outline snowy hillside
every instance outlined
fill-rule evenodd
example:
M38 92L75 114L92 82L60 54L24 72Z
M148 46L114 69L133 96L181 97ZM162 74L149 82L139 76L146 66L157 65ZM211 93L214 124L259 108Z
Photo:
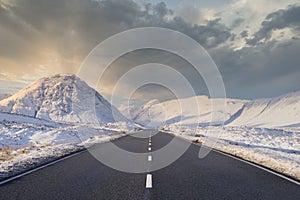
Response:
M127 116L131 116L131 119L138 123L148 127L155 127L167 124L181 123L187 125L195 125L198 121L200 126L204 126L209 125L214 113L214 120L211 124L218 124L222 123L223 119L226 121L232 118L232 116L240 110L247 101L242 100L228 99L210 99L206 96L199 96L178 100L171 100L163 102L160 102L156 100L152 100L139 108L131 107L128 112L124 107L120 111ZM199 106L199 110L195 109L192 105L197 102ZM221 106L225 104L226 106L226 111L223 106ZM213 101L215 106L213 110Z
M134 124L128 123L127 119L98 93L84 82L74 75L56 75L51 77L43 78L37 81L13 95L1 101L0 104L0 180L44 163L58 158L65 155L79 150L97 143L106 142L123 136L135 129Z
M279 96L275 98L269 99L255 100L245 104L244 108L240 111L236 117L229 125L232 126L242 126L265 127L300 127L300 91Z
M10 113L28 116L41 119L58 122L77 123L89 123L93 124L100 123L113 122L117 120L125 120L125 118L98 93L84 82L74 75L56 75L54 76L40 79L32 84L6 99L0 101L0 112Z
M82 125L71 125L48 121L27 116L4 113L0 113L0 180L27 170L34 167L82 149L96 144L110 141L123 136L134 129L134 127L130 127L128 123L122 122L107 123L100 126Z
M263 127L273 128L276 127L300 127L300 91L269 99L263 99L250 101L234 99L210 99L206 96L200 96L177 100L173 100L162 102L157 101L159 100L153 100L140 107L129 107L124 106L120 107L120 111L137 123L150 127L158 127L164 125L180 123L184 125L196 125L199 119L199 126L207 126L211 124L222 124L223 119L226 126L240 126ZM198 112L193 103L195 101L199 102L198 103L199 112ZM214 112L212 106L212 102L214 102L216 106ZM225 110L222 106L225 102L226 107ZM212 120L213 113L215 116L214 120ZM180 104L184 107L182 110Z
M300 180L300 130L295 129L291 131L290 128L271 129L265 128L239 127L201 127L196 129L195 127L187 126L169 125L164 127L163 126L163 131L172 133L178 136L197 143L203 143L209 140L213 141L213 148L247 160L262 165L279 172Z

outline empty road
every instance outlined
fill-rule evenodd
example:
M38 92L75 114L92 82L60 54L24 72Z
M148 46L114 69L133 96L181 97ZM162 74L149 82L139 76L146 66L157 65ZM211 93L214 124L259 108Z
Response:
M278 199L283 200L294 199L299 199L300 195L300 187L296 184L248 164L235 159L213 151L203 159L198 159L199 145L192 144L184 154L180 158L170 165L162 169L147 173L139 173L135 174L122 172L110 168L98 161L87 151L32 173L0 186L0 200L20 199L25 200L30 199L55 200L68 199L72 200L76 199L80 200L89 199L102 199L111 200L118 199L122 200L167 199L173 200L178 199L190 200L195 199L267 199L273 200ZM137 153L149 153L149 157L145 158L150 165L156 158L151 152L158 150L169 143L174 137L164 133L159 133L150 137L138 138L131 136L127 136L114 141L116 145L126 150ZM105 148L105 144L100 144L92 148L97 149ZM151 134L151 131L145 131L137 134ZM187 143L187 141L180 140L180 142Z

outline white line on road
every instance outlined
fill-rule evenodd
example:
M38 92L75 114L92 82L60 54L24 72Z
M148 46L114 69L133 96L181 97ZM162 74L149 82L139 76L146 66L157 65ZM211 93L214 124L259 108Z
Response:
M148 161L152 161L152 156L150 154L148 157Z
M152 188L152 175L151 174L147 174L146 179L146 188Z
M228 153L226 153L216 149L212 149L212 151L232 158L245 163L257 168L258 168L267 172L273 174L277 176L293 183L300 186L300 182L299 182L280 173L269 169L265 167L249 161L245 160L241 158L236 157ZM191 143L191 141L183 137L177 136L182 140ZM199 144L194 144L194 143L191 145L202 146ZM211 147L206 147L209 148Z
M229 157L240 161L255 167L265 171L267 172L275 175L291 182L295 184L300 185L300 182L297 181L288 177L283 174L281 174L275 171L273 171L263 166L261 166L257 164L250 162L241 158L236 157L227 153L214 149L213 150L213 151Z

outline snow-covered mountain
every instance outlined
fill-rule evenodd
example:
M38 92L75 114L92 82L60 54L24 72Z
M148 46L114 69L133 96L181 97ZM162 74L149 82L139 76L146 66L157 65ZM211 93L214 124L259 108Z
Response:
M281 127L286 126L293 127L291 126L300 127L300 91L290 93L273 98L256 100L246 103L244 107L240 110L230 124L232 126L243 126L266 127Z
M74 75L55 75L55 76L43 78L37 81L6 99L0 101L0 112L2 112L23 115L32 117L56 122L77 123L89 123L93 124L119 121L124 121L125 117L96 91Z
M179 123L187 125L193 125L198 124L204 126L211 124L218 124L222 123L223 119L226 121L230 119L236 113L242 108L247 101L243 100L229 99L210 99L206 96L198 96L177 100L171 100L163 102L159 102L158 100L154 100L150 101L141 107L140 108L130 107L129 110L122 107L121 112L127 114L127 116L131 116L131 119L140 124L146 126L151 127L155 127L160 126L166 124L170 124ZM195 102L199 105L199 109L194 108ZM221 105L226 105L226 110L223 108L225 107ZM212 105L215 105L214 109L213 109ZM214 121L211 121L213 117Z
M108 102L96 91L90 87L83 81L74 75L55 75L55 76L43 78L5 99L0 101L0 112L22 115L45 120L57 122L93 124L120 121L127 121L123 114L135 122L148 127L158 127L167 124L173 124L180 123L186 125L194 125L199 123L202 127L211 124L221 124L224 120L226 125L231 126L275 127L288 126L293 126L300 127L300 91L291 93L274 98L249 101L245 100L231 99L211 99L206 96L200 96L162 102L157 100L153 100L140 107L130 106L131 107L124 106L120 107L122 114ZM195 101L199 105L197 110L194 105ZM217 105L213 110L212 104ZM221 105L225 105L226 109Z
M155 100L153 100L140 107L133 107L127 108L123 106L120 111L136 122L145 126L155 127L157 126L180 123L184 125L196 125L198 120L200 126L206 126L210 124L221 124L223 120L227 126L240 126L263 127L273 128L276 127L300 127L300 91L296 92L290 93L275 98L254 100L252 101L233 99L210 99L206 96L200 96L177 100L173 100L162 102ZM197 101L199 106L199 113L193 105L192 101ZM217 106L214 111L212 108L212 100ZM180 104L184 105L185 109L181 111ZM222 106L225 102L226 108L225 111ZM215 117L213 121L212 120L213 113Z

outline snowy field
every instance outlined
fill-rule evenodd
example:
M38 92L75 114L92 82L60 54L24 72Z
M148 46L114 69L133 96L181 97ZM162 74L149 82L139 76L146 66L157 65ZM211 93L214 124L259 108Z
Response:
M210 127L198 128L196 129L190 126L169 125L162 128L165 131L195 142L202 143L206 140L216 141L213 148L236 156L244 159L264 166L292 177L296 179L300 180L300 128L276 129L241 127Z
M96 91L74 75L70 74L64 75L58 75L42 78L16 93L0 101L0 179L16 174L39 165L80 150L96 143L106 142L120 137L135 129L133 125L127 122L125 118L107 101ZM116 122L116 119L124 122Z
M39 165L83 149L97 143L107 142L118 138L133 130L133 127L129 127L126 123L107 123L100 126L81 126L62 124L37 119L23 116L0 113L0 179L22 172Z
M128 118L144 127L155 129L162 127L167 131L183 137L192 141L202 143L207 139L217 141L213 148L223 151L262 165L296 178L300 180L300 91L293 92L269 99L248 100L230 99L212 99L206 96L198 96L161 102L157 100L152 100L140 107L121 105L118 110L96 91L74 75L68 74L42 78L16 93L0 101L0 179L79 150L91 145L112 140L134 131L136 126L127 119ZM220 125L224 123L226 127L218 126L211 127L210 125ZM198 125L202 127L193 132ZM183 128L177 125L184 124Z
M123 115L130 117L138 123L151 128L163 127L165 131L178 135L192 141L203 143L206 141L217 141L213 147L214 148L242 158L249 161L262 165L300 180L300 91L296 91L273 98L253 100L225 99L211 99L206 96L199 96L176 100L171 100L160 102L157 100L153 100L140 107L133 107L120 106L119 109ZM198 102L199 110L195 109L193 102ZM215 108L212 103L216 104ZM195 132L196 127L199 127Z

